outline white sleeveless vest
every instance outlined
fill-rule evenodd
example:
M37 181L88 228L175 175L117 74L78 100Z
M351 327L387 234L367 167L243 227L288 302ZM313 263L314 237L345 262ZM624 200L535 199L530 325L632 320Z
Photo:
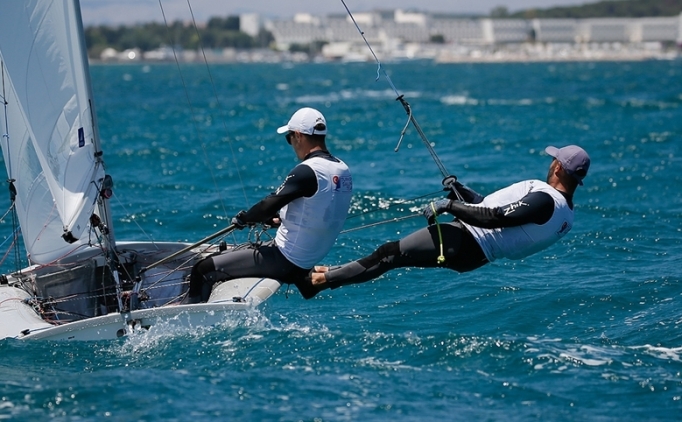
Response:
M280 210L281 225L277 230L275 241L283 255L291 262L301 268L307 269L311 268L322 260L332 247L343 226L349 210L352 193L352 179L349 169L343 161L335 162L319 157L313 157L301 163L312 168L317 177L318 189L314 195L308 198L303 197L295 199Z
M490 229L476 227L462 222L474 237L490 262L500 258L517 259L522 259L548 247L557 241L570 231L572 227L574 214L563 195L543 181L537 180L530 180L517 183L486 196L480 204L470 205L491 208L503 206L518 201L529 193L541 191L550 194L554 200L554 212L549 221L541 225L532 223L514 227Z

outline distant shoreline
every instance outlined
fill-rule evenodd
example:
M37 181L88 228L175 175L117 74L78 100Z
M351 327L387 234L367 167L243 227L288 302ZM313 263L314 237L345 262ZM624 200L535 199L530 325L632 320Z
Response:
M425 61L430 61L436 64L460 64L483 63L496 64L519 63L559 63L582 62L633 62L656 61L669 61L682 60L682 55L678 54L658 57L650 56L589 57L555 58L541 58L507 57L503 59L491 58L453 58L436 60L428 59L386 60L382 60L382 63L399 63ZM281 61L213 61L209 64L219 65L232 64L283 64L287 63L292 64L336 64L375 63L368 61L353 61L333 60L317 61L313 60L307 61L299 61L295 62L283 60ZM143 60L127 61L105 61L97 59L90 59L88 63L92 66L109 66L144 65L175 65L174 61ZM204 64L203 62L195 61L185 61L180 63L187 65L196 64Z
M378 52L379 60L385 63L418 60L439 63L497 63L520 62L616 61L675 60L682 57L682 46L665 44L658 42L636 43L534 43L529 42L492 45L472 45L421 43L405 44L402 48ZM167 49L143 52L138 49L133 49L122 52L111 52L106 58L90 58L90 63L115 64L142 63L184 63L264 63L330 63L375 62L375 58L368 49L364 49L360 47L338 54L310 54L302 52L278 51L264 48L256 49L238 49L230 48L199 51L195 50L181 50L175 51Z

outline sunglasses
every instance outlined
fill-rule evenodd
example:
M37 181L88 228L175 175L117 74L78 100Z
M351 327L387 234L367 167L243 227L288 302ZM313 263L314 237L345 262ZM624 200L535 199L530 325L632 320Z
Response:
M285 138L288 144L291 145L291 139L294 133L293 131L289 131L285 136Z

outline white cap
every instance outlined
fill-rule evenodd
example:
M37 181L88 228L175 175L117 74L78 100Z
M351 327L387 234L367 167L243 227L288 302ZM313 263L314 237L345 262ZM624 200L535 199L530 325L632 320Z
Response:
M294 131L309 135L326 135L327 131L326 121L323 115L316 109L306 107L300 109L293 114L287 125L278 128L276 133L281 134L291 131ZM322 129L318 126L318 130L314 128L319 124L322 124L324 128Z

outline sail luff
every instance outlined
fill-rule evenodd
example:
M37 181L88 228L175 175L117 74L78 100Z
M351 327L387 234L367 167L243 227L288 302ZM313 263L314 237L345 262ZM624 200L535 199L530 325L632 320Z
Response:
M4 76L8 80L7 113L9 143L3 145L3 153L8 171L12 171L17 187L17 210L28 254L34 263L47 263L62 257L88 242L87 236L82 236L89 226L89 219L95 208L104 171L92 106L92 97L79 3L75 0L62 1L50 0L30 0L18 2L5 2L0 17L0 58L4 63ZM67 231L75 238L86 237L68 245L61 236Z
M101 139L100 138L96 109L94 105L91 78L89 68L89 61L87 53L87 49L80 5L80 0L74 0L74 6L76 22L75 28L78 28L77 33L79 40L81 61L83 62L85 85L89 101L90 120L93 136L93 144L95 151L95 157L98 164L104 173L104 163L102 159ZM113 246L115 243L114 227L108 200L103 200L98 202L99 208L99 214L103 220L108 230L108 240ZM101 187L101 182L97 187Z

